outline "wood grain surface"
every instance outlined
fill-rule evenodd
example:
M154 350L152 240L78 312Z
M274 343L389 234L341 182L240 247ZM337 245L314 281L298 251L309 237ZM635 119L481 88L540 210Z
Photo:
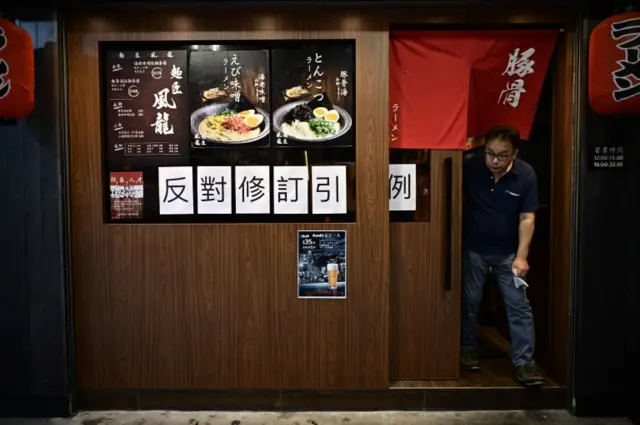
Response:
M390 371L392 380L415 379L456 379L459 375L458 353L459 345L461 262L460 252L461 236L461 203L462 153L458 151L431 151L430 168L430 221L421 223L391 223L391 264ZM453 197L453 214L451 221L450 235L446 235L444 199L447 190L451 190ZM453 184L447 189L443 176L443 162L445 158L453 158ZM444 239L451 236L453 254L449 265L444 254ZM444 290L445 267L452 267L451 291Z
M388 36L377 20L362 20L358 13L328 15L319 27L313 15L239 10L210 14L161 10L147 14L130 10L126 14L115 12L84 12L67 15L73 242L75 297L77 383L80 388L363 388L388 387L388 201L387 194L388 134ZM105 225L102 221L103 203L98 51L98 41L316 39L356 39L357 201L357 224L153 225ZM298 300L296 286L297 260L297 233L298 229L346 229L348 241L348 300Z

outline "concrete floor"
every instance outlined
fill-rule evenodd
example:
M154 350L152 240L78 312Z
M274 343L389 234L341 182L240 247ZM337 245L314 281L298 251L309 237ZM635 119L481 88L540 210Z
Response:
M0 419L0 425L181 425L375 425L379 424L402 425L529 425L537 424L562 425L630 425L631 423L622 419L577 419L562 411L526 411L480 412L306 412L284 413L258 412L184 412L146 411L144 412L84 412L71 419Z

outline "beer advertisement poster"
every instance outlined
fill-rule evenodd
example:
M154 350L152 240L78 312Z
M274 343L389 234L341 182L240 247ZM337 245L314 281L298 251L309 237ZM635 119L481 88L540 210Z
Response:
M298 298L319 299L346 299L347 274L347 250L346 231L298 231Z

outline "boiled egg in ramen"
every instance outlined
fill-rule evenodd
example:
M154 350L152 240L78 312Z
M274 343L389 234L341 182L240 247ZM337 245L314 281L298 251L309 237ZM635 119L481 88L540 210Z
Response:
M313 110L313 113L316 118L322 118L328 112L327 108L323 107L318 107Z
M254 129L261 125L264 119L264 117L260 114L252 114L254 115L249 115L244 117L243 119L245 123L250 129Z
M332 122L334 123L339 121L340 117L338 112L337 111L332 109L332 110L327 111L325 115L324 114L324 119L327 121Z

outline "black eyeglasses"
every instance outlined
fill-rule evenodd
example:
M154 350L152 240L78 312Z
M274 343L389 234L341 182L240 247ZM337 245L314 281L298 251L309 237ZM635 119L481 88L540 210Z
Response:
M509 157L513 154L509 153L506 153L502 152L498 154L490 150L486 150L485 153L491 160L496 159L497 159L501 162L503 162L509 159Z

